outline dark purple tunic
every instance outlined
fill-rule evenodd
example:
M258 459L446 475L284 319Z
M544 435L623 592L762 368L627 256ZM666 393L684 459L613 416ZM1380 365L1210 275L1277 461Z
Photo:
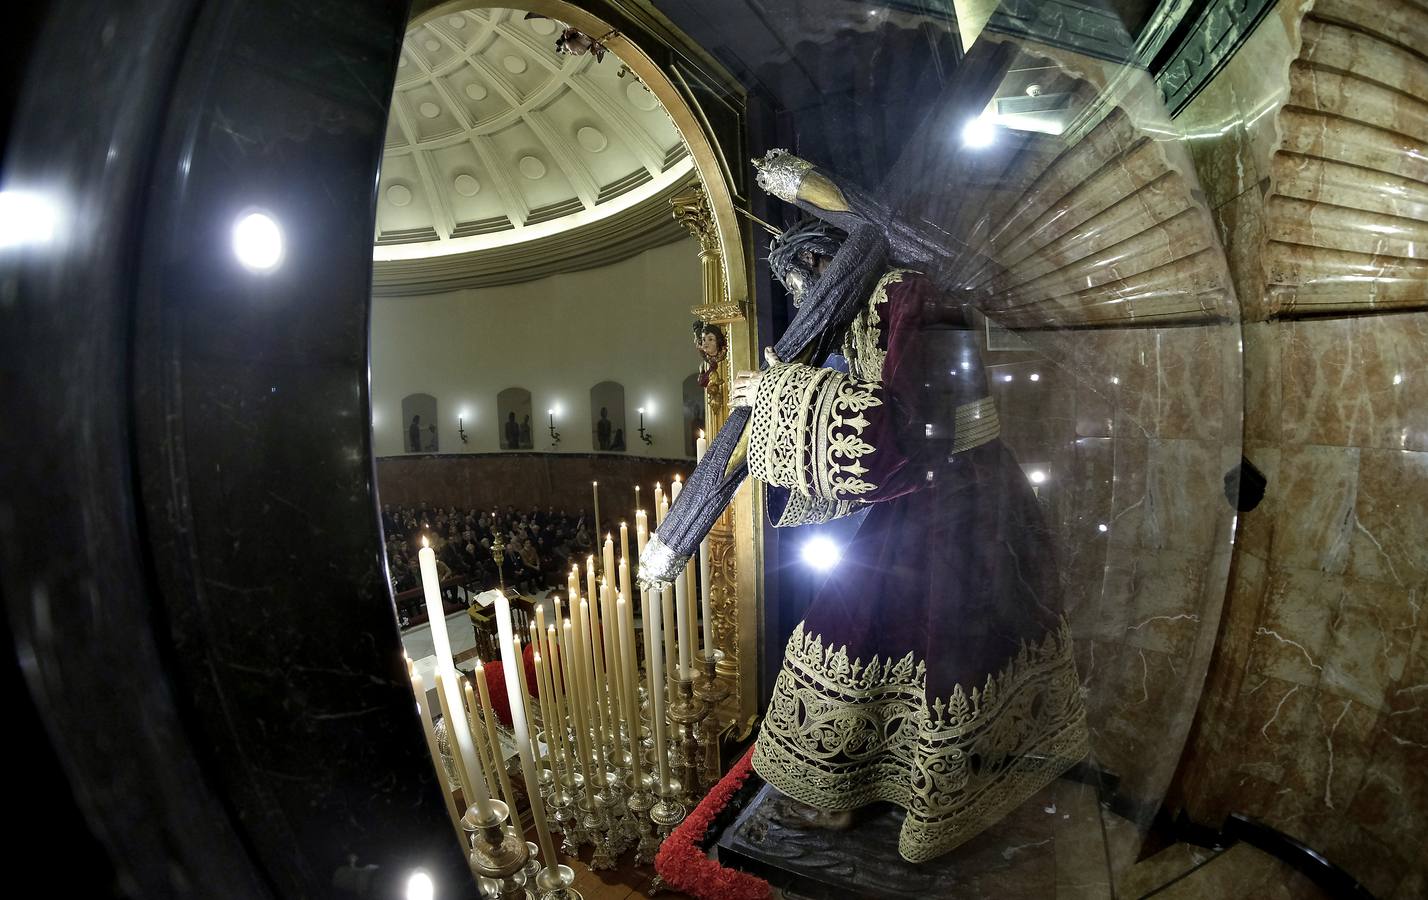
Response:
M997 420L977 351L979 333L917 273L893 271L882 280L843 342L849 374L793 363L771 367L761 380L750 425L750 473L771 486L770 508L778 525L813 523L871 506L857 534L791 638L756 747L754 767L770 784L796 799L827 809L850 809L881 799L907 809L899 849L910 862L931 859L977 834L1060 774L1087 751L1084 714L1060 603L1052 544L1032 487L1014 457L997 438Z

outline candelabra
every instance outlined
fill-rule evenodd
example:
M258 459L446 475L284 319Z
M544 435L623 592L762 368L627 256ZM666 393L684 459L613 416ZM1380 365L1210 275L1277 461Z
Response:
M652 435L646 430L644 416L645 411L642 407L638 409L639 417L639 425L638 429L641 439L648 445L652 445L653 441Z
M703 737L704 751L702 759L701 785L707 788L719 779L722 768L719 749L719 738L720 724L718 712L719 704L731 694L731 688L718 676L717 665L725 658L722 651L710 648L702 657L703 671L696 682L695 696L706 704L708 712L702 723L705 730Z
M548 411L549 421L548 428L551 439L551 444L552 448L556 447L561 441L561 435L556 429L554 423L554 409Z
M458 422L458 434L461 441L464 445L469 442L468 436L464 429L464 417L459 417Z
M698 790L700 762L698 723L709 714L710 706L694 695L694 679L690 677L677 677L674 682L677 694L668 711L669 719L680 728L680 736L676 744L675 758L683 788L682 800L688 806L692 806L698 798Z

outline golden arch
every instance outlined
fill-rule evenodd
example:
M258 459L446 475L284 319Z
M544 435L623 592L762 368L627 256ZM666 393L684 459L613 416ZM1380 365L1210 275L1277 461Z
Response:
M741 144L741 135L726 135L732 147L723 147L704 113L686 97L667 71L636 41L593 12L564 0L450 0L421 11L408 22L409 28L449 14L473 9L496 8L524 10L564 22L601 41L655 95L688 147L702 190L672 198L674 216L687 226L700 245L701 268L704 273L703 297L692 311L699 319L720 325L728 340L728 355L713 377L706 398L706 423L712 433L727 416L727 384L731 371L758 368L758 341L751 306L751 270L747 262L747 239L736 210L738 192L731 180L733 168L748 164L733 149ZM762 491L742 490L710 535L713 591L712 603L716 645L726 654L719 671L732 683L733 693L720 708L739 733L746 736L758 714L758 660L762 651ZM634 12L621 10L619 14L649 20L634 23L650 43L671 46L665 35L670 27L641 3ZM685 41L677 49L707 59L699 48Z

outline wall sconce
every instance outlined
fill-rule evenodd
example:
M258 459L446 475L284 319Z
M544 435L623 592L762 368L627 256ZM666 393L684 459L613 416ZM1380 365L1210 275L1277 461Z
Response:
M555 430L554 419L555 411L552 407L548 412L549 431L552 442L552 448L557 447L561 440L560 433Z
M642 440L648 445L653 444L653 438L647 431L645 427L645 408L641 406L638 410L639 418L639 433Z
M458 434L461 441L464 445L469 442L468 436L464 429L464 414L458 416Z

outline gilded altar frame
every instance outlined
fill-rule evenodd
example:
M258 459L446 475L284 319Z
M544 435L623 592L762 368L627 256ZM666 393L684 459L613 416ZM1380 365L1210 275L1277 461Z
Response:
M758 337L753 306L750 229L735 207L747 208L749 170L744 147L745 96L742 86L711 57L644 0L583 0L579 5L561 0L460 0L431 4L418 0L413 6L413 26L455 11L487 7L518 9L550 17L598 38L656 97L685 141L701 184L671 200L673 214L698 242L703 294L690 308L694 316L724 330L728 348L706 391L705 423L709 434L714 434L727 418L728 382L732 371L758 368ZM719 670L732 690L721 711L721 720L734 722L736 734L746 736L758 714L762 615L762 492L744 488L710 533L711 598L716 646L725 654Z

